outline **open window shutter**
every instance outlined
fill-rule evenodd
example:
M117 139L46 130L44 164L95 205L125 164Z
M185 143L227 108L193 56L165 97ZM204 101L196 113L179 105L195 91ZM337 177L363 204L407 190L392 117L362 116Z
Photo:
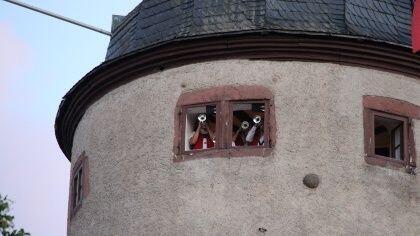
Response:
M390 152L392 157L398 160L402 160L404 155L403 154L402 152L403 150L402 142L403 138L403 126L401 125L392 130L391 133L391 152Z

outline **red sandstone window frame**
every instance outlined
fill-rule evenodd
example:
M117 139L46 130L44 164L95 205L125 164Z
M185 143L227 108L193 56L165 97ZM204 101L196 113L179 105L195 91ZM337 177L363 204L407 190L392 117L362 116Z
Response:
M89 171L88 158L84 151L79 157L78 159L74 165L71 172L70 181L71 181L69 193L69 219L72 219L76 214L83 204L83 203L89 192ZM75 197L77 197L74 191L75 187L74 178L79 175L78 174L80 170L82 170L81 175L81 184L82 182L81 187L82 187L81 191L80 200L75 205Z
M416 159L417 159L415 147L413 125L413 119L420 119L420 107L410 103L396 99L386 97L365 95L363 98L363 104L364 110L363 114L364 118L364 136L365 156L365 160L368 164L377 165L385 167L401 168L402 167L416 167ZM374 122L375 116L387 118L400 121L403 123L403 137L402 141L403 153L403 160L399 160L375 154L375 145Z
M224 86L198 90L193 91L181 94L176 105L174 124L175 129L174 136L174 149L173 147L174 156L173 160L176 162L201 158L222 157L267 156L270 154L275 143L276 127L274 112L274 97L270 90L262 86ZM266 104L264 124L264 136L266 141L263 146L255 147L232 147L232 108L234 103L245 103L262 102L263 100ZM191 107L204 106L206 105L216 105L216 141L217 139L215 148L203 150L185 151L185 134L184 136L186 109Z

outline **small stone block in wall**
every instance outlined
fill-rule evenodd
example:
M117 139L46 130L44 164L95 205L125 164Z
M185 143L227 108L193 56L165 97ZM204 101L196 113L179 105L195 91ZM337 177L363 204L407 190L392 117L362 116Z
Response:
M308 187L309 188L313 189L318 187L319 183L319 179L318 175L314 174L309 174L305 176L303 180L304 185Z

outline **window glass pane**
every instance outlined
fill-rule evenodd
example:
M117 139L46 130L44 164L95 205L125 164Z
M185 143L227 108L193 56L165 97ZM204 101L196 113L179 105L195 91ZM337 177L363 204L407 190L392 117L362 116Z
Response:
M394 149L393 157L398 160L402 160L403 159L402 150L403 150L402 145L402 137L403 139L402 133L403 125L399 125L398 127L394 129L393 136L393 141L394 139L393 146L393 151Z
M232 147L245 146L262 146L264 143L264 125L265 103L237 103L233 105L232 136Z
M403 122L399 120L392 119L379 116L374 116L375 138L375 154L400 160L402 160L403 156L402 151L403 150L402 146Z
M200 150L205 149L214 148L216 143L216 105L208 105L204 106L188 108L187 111L185 125L185 151L196 150Z
M394 153L395 159L400 160L402 160L401 149L402 151L401 146L397 147L395 150L395 155Z
M396 127L394 134L394 145L395 147L400 145L401 144L400 139L401 141L401 126L397 128Z

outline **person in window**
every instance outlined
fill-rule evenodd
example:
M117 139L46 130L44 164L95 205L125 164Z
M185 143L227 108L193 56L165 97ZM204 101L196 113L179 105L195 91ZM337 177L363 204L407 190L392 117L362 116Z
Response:
M241 146L242 146L246 145L244 131L242 127L239 127L235 133L232 138L232 147Z
M215 136L214 132L215 128L215 124L211 119L208 123L204 122L198 122L198 125L196 129L192 134L189 140L189 143L191 147L191 149L196 150L204 149L213 148L215 143Z
M263 121L259 122L261 123L255 124L254 124L247 134L246 138L246 142L247 142L249 146L262 146L264 143L264 132Z

